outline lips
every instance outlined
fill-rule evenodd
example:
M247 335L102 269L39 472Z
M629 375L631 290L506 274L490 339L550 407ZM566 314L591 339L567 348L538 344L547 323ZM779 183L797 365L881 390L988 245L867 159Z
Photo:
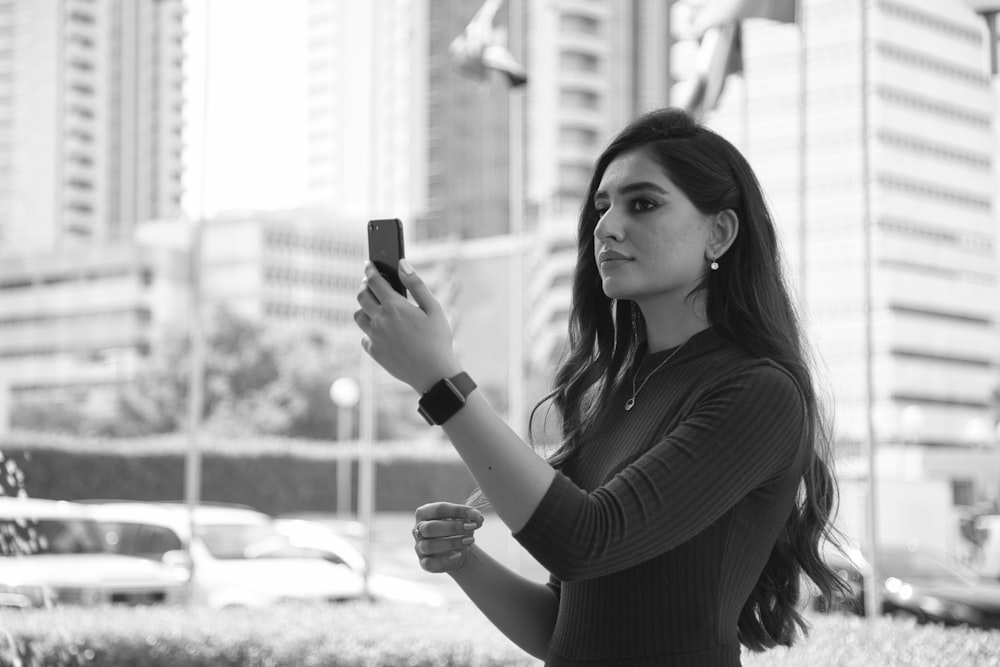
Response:
M607 249L601 251L598 256L598 263L601 265L611 262L628 261L632 259L628 256L616 251Z

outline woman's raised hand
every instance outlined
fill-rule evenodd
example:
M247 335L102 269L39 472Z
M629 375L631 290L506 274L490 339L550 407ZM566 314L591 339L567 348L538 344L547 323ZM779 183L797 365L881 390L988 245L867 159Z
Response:
M357 296L361 308L353 314L355 322L365 335L361 345L369 355L392 375L420 392L424 392L441 379L451 377L462 370L453 351L451 329L443 309L426 285L405 260L401 260L399 277L414 299L416 304L399 295L379 273L370 261L365 264L365 275Z
M443 502L437 502L420 506L415 513L415 526L412 532L415 540L415 550L422 568L427 572L440 573L457 571L463 567L466 559L467 552L474 543L473 533L483 524L484 517L480 511L470 506Z

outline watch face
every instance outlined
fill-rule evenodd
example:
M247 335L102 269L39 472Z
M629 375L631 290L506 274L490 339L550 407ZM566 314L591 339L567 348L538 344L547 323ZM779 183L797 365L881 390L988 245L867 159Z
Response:
M449 379L445 379L433 386L420 400L421 413L435 424L442 424L465 405L466 399L458 388L457 389Z

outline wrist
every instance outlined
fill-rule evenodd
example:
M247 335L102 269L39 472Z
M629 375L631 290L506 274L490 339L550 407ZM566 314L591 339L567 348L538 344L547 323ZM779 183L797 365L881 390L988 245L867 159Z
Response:
M423 392L418 402L418 412L429 425L443 425L465 406L468 397L477 386L468 373L460 372L451 376L440 379Z
M418 394L423 395L443 379L451 378L463 372L462 368L458 363L445 366L417 381L411 385Z

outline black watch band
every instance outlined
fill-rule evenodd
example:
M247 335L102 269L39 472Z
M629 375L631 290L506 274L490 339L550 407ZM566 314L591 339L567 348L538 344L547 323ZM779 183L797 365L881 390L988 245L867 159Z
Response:
M452 377L443 379L436 383L421 396L418 403L418 413L431 425L442 425L464 406L468 397L477 385L466 372L462 372Z

